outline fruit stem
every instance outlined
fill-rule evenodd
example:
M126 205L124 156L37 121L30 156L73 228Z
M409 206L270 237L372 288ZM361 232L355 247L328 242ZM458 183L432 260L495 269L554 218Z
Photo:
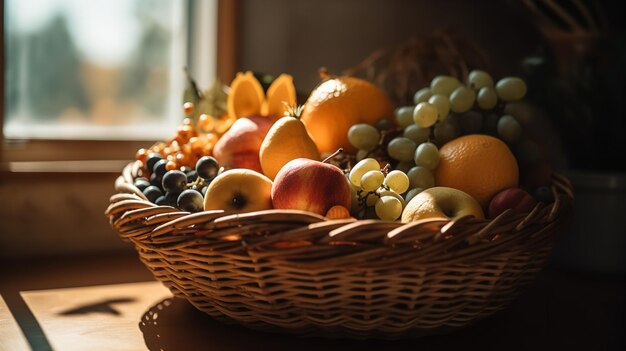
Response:
M190 183L188 183L188 187L186 188L192 188L194 186L198 187L198 185L204 185L204 180L202 178L198 177L194 182Z
M326 67L323 67L319 68L318 72L321 80L324 81L329 80L331 77Z
M286 108L285 112L285 116L288 116L293 117L297 119L300 119L304 108L304 105L289 105L286 101L282 101L283 104Z
M337 150L332 154L323 160L322 163L326 163L335 157L343 152L343 148L340 148Z
M403 130L402 128L397 128L393 129L384 131L381 132L379 140L376 146L372 149L368 151L364 157L365 158L367 158L374 154L377 151L383 149L385 145L385 141L389 141L387 139L388 135L393 134L401 133Z
M381 168L381 172L386 176L388 173L390 168L390 164L386 164L382 170Z

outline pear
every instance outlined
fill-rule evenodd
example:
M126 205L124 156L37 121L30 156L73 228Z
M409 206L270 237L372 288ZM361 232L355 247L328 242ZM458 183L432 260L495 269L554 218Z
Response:
M320 154L316 145L309 135L305 126L300 119L300 114L302 110L302 106L295 108L291 108L287 111L286 116L281 118L275 122L266 135L260 149L259 155L262 171L269 178L273 180L280 169L290 161L299 158L303 158L320 161Z

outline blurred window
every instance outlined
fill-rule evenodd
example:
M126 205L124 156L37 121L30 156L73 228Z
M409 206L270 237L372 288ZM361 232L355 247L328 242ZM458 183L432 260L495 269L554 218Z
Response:
M191 1L152 0L9 0L4 3L5 71L5 104L3 133L6 139L121 139L154 140L166 138L180 121L184 78L183 69L188 63L188 39Z

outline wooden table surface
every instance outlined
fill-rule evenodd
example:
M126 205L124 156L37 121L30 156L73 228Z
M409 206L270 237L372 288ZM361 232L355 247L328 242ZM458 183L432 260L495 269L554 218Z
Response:
M19 326L13 317L4 299L0 295L0 350L29 350L29 345Z
M82 257L25 262L1 262L0 289L0 350L210 350L214 351L229 350L325 350L434 350L478 348L482 350L579 350L626 350L625 321L626 283L622 277L596 277L571 275L551 269L542 272L536 281L508 308L481 322L450 335L395 341L371 340L367 341L306 339L286 335L255 332L239 326L221 324L194 308L183 299L171 299L171 294L159 283L155 281L135 256Z

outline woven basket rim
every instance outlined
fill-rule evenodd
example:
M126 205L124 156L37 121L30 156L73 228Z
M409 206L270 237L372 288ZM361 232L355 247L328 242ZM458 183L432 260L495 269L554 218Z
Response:
M438 265L470 262L505 252L527 250L529 245L542 245L545 241L541 232L551 232L547 228L558 224L569 211L574 197L571 184L567 178L554 173L551 186L555 201L548 205L540 203L529 213L515 214L509 209L493 219L479 219L465 217L454 220L426 219L404 224L377 220L330 220L313 213L295 210L268 210L236 214L221 211L185 212L170 206L158 206L148 201L140 190L133 186L133 180L138 171L139 162L131 162L114 183L117 194L111 195L110 204L105 213L122 238L132 241L138 249L161 251L181 250L203 256L204 244L210 241L212 251L219 250L221 254L238 256L260 260L273 260L286 265L306 268L379 269L391 269L413 265ZM216 249L216 241L224 243Z

